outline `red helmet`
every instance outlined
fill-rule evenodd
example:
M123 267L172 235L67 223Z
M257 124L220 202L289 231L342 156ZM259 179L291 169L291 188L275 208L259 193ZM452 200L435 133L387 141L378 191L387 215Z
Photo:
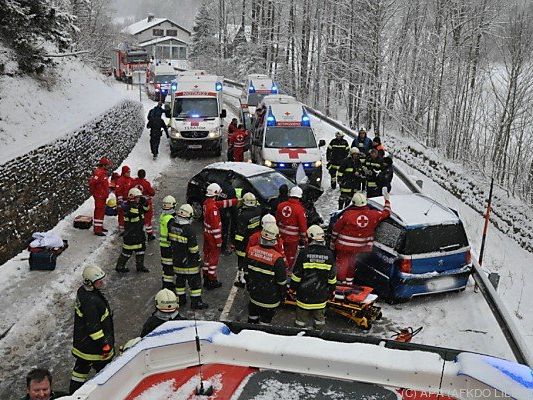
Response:
M102 157L99 162L99 165L106 166L111 166L112 164L112 163L108 158L104 157Z

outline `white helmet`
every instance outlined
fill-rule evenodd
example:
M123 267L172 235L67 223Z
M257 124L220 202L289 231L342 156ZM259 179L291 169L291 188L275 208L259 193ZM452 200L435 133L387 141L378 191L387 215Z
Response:
M85 267L82 274L83 280L84 285L91 286L97 281L105 277L106 275L104 271L99 267L94 265L90 265Z
M253 207L258 203L254 194L250 192L248 192L244 194L242 198L244 205L249 207Z
M357 192L353 195L352 202L356 207L362 207L367 205L367 198L365 194L361 192Z
M189 204L184 204L182 205L181 205L177 213L178 216L184 218L188 219L193 217L194 215L194 211L191 205Z
M307 233L308 236L311 240L316 241L323 241L325 240L325 236L324 231L320 226L316 225L313 225L308 228Z
M276 241L279 234L279 230L276 224L268 224L264 226L261 232L261 238L267 241L268 242L274 242Z
M174 209L175 205L176 205L176 201L174 197L170 195L168 195L163 198L162 205L163 210L169 210Z
M219 184L215 183L210 183L212 184L208 185L206 192L206 196L209 197L214 197L220 195L222 192L222 190Z
M291 188L289 192L289 197L302 198L303 192L303 191L299 186L295 186Z
M142 194L141 190L135 187L133 188L131 188L128 193L128 197L129 199L133 199L133 198L142 196Z
M261 222L261 226L263 227L268 224L276 224L277 222L274 216L270 214L266 214L262 217Z
M155 299L155 305L157 309L163 312L173 312L180 307L178 301L176 294L170 290L165 288L161 290L156 294Z
M366 133L366 130L364 126L362 126L359 128L359 132L363 132Z
M359 154L360 152L358 148L356 147L351 147L350 150L350 155Z
M342 138L344 135L345 134L341 131L337 131L335 134L336 137L338 138Z

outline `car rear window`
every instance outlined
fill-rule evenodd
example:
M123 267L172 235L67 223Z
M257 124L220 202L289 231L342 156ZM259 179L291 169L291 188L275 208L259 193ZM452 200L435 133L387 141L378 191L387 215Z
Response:
M403 229L399 226L395 224L390 220L385 220L379 224L376 230L375 235L375 240L380 243L393 249L398 250L400 243L402 239L402 235Z
M401 253L406 255L421 254L426 253L452 251L468 246L468 240L462 224L449 224L445 225L426 226L406 231L405 242Z
M263 195L265 199L269 199L273 197L277 197L279 194L279 188L282 184L286 184L290 188L296 185L283 175L276 171L272 171L259 175L253 176L248 179L250 183L254 186L256 190Z

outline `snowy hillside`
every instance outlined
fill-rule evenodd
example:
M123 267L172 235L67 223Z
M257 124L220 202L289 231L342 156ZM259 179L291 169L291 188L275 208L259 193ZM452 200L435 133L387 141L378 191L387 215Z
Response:
M14 74L12 61L2 60L6 65L6 75L0 75L0 146L2 150L0 154L0 164L24 154L33 149L63 136L90 121L119 102L124 96L108 84L101 74L73 58L58 59L55 71L39 80L26 76L19 76ZM10 57L10 53L3 51L4 57Z

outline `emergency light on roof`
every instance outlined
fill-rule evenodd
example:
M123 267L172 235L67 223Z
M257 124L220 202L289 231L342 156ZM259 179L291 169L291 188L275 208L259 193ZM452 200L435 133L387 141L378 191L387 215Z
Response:
M271 89L271 93L276 94L278 94L278 88L276 84L274 83L273 82Z
M276 126L276 120L272 112L271 106L269 106L267 118L267 126Z
M177 90L177 83L175 82L174 81L171 85L171 90L174 92L178 91Z
M223 87L222 83L220 82L216 82L215 85L215 90L217 91L221 91Z
M248 89L248 92L251 93L255 93L255 87L253 85L252 81L250 81L250 85Z
M301 120L301 126L310 126L310 118L304 108Z

